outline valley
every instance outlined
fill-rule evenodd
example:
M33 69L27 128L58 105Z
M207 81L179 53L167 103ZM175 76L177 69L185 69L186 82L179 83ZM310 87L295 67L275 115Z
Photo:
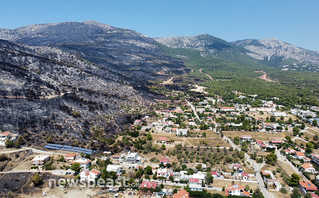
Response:
M258 197L289 197L304 191L298 182L308 183L316 188L312 193L318 193L318 158L319 154L318 129L319 95L318 53L300 48L276 39L228 41L206 34L188 37L151 38L135 31L93 21L39 24L13 29L0 29L0 170L0 195L14 197L74 197L84 193L91 197L173 197L177 194L193 197L226 197L230 195ZM98 179L115 181L122 180L119 185L97 184ZM71 185L80 181L87 185L83 188ZM48 180L58 183L53 188Z

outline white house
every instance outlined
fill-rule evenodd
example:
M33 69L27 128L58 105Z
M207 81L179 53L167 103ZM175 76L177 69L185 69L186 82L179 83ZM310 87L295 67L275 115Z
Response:
M246 191L245 190L244 186L238 185L234 185L227 187L225 190L226 197L227 196L245 196L250 197L250 193Z
M189 189L192 191L202 191L203 189L201 184L195 183L190 183L189 185Z
M64 157L65 160L68 161L72 161L76 159L76 154L65 154Z
M310 156L313 162L317 164L318 166L319 164L319 155L317 154L311 154Z
M44 164L50 160L50 156L48 155L38 155L36 156L32 159L32 163L31 164L35 166L43 165Z
M157 172L157 177L161 177L165 178L169 177L169 172L167 168L163 168L165 169L158 169Z
M305 163L300 166L301 171L303 171L311 173L315 173L316 171L316 170L311 163Z
M2 132L4 133L0 133L0 144L1 146L5 146L5 142L8 140L15 140L18 136L18 134L14 134L9 132Z
M270 113L272 114L270 115L277 117L282 117L280 116L286 117L287 115L287 113L285 112L281 112L275 111Z
M114 172L118 174L116 175L120 175L120 171L121 173L122 167L119 165L113 165L109 164L107 167L107 172Z
M240 141L243 142L250 141L248 142L253 141L253 139L250 135L244 135L240 137Z
M96 181L94 180L100 176L100 171L99 171L95 169L93 169L90 171L87 169L85 169L81 171L80 174L80 180L83 181Z
M85 158L81 158L81 159L76 160L72 162L72 164L74 163L78 163L82 166L80 167L86 169L91 165L91 161L90 160Z
M128 152L126 159L127 162L131 163L135 163L139 161L140 159L140 158L136 152Z
M179 136L187 136L188 134L188 129L177 129L176 131L176 135Z
M228 112L235 111L235 107L221 107L220 110L222 112Z
M274 107L252 107L248 110L258 112L271 112L276 110L276 108Z

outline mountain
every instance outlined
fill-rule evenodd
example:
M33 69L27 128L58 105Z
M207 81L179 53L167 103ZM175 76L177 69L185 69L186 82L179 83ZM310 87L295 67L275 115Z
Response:
M62 142L71 144L77 141L87 140L94 135L97 139L102 136L104 139L112 134L119 132L127 124L132 122L136 114L148 111L148 107L151 101L147 92L140 91L135 90L123 77L103 66L90 63L73 54L68 53L56 48L48 47L31 47L26 45L16 44L12 42L0 39L0 130L18 131L31 143L39 145L49 138L55 142ZM99 126L99 134L91 134L90 128L94 126Z
M281 67L285 67L287 69L302 70L319 71L319 53L315 51L307 50L290 44L277 39L264 39L260 40L252 39L248 39L244 40L234 41L233 44L246 49L249 50L246 54L255 59L265 64Z
M221 39L207 34L203 34L195 36L187 37L173 37L159 38L155 38L155 40L165 46L172 48L183 48L190 49L199 50L202 57L211 56L228 61L232 61L240 64L251 65L260 65L257 61L248 56L249 51L243 48Z
M183 62L165 55L162 50L154 40L135 31L114 27L93 21L87 21L83 22L70 22L42 24L32 25L11 30L5 29L0 29L0 39L8 40L33 46L46 46L59 48L74 54L93 63L110 68L122 75L130 77L136 83L144 84L146 80L152 80L160 78L166 78L169 73L183 73Z

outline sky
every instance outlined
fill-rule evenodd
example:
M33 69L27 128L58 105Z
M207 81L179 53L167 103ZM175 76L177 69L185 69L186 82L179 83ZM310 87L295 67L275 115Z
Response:
M223 39L227 41L232 41L250 38L254 39L271 38L276 38L304 48L319 51L319 0L8 0L0 0L1 5L0 18L0 28L6 28L11 29L33 24L56 22L93 20L111 25L117 27L125 28L135 30L145 35L152 37L187 36L192 36L206 33Z

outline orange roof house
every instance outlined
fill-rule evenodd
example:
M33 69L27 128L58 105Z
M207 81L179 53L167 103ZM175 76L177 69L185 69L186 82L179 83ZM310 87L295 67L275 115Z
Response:
M182 189L184 190L179 190L175 195L174 193L174 198L189 198L189 194L186 190Z
M308 181L302 180L304 181L299 181L299 186L302 193L305 194L317 191L318 190L317 188L311 181L307 180Z

